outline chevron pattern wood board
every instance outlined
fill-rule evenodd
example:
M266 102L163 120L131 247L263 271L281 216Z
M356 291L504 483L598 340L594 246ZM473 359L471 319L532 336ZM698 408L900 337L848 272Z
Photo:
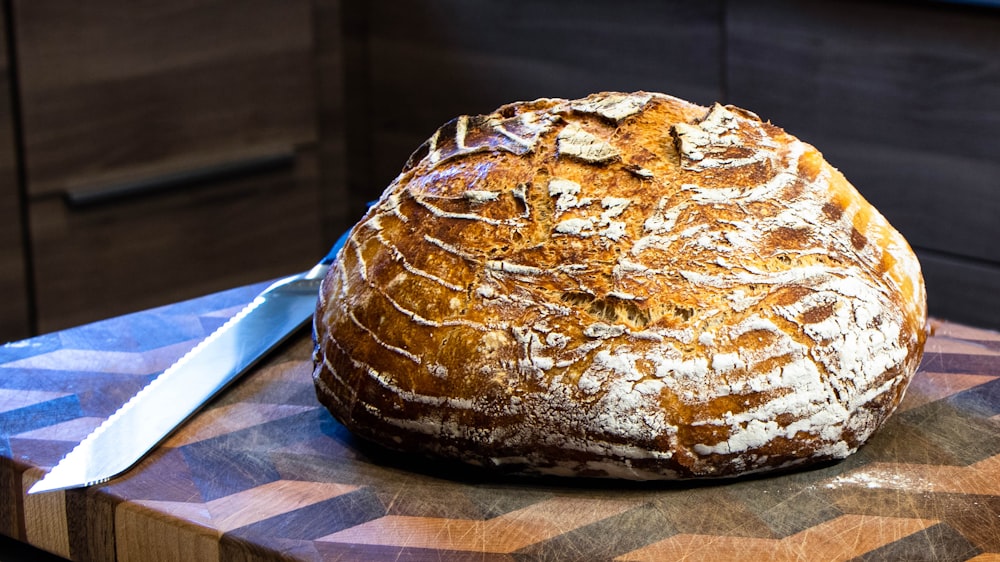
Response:
M131 471L107 484L86 489L27 496L24 491L97 425L162 370L242 307L264 286L254 285L4 345L0 350L0 533L75 561L292 560L537 560L952 560L999 561L1000 552L1000 334L936 320L923 363L899 411L867 446L843 462L781 475L708 483L634 483L502 478L470 469L399 456L357 441L317 403L311 380L311 337L302 332L213 403Z

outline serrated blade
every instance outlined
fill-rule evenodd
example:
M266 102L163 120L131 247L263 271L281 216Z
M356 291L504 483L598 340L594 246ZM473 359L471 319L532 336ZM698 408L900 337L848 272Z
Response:
M44 477L28 490L29 494L87 486L104 482L130 468L213 397L307 322L315 311L319 286L331 260L326 260L308 272L280 280L269 287L238 313L142 389L69 453Z

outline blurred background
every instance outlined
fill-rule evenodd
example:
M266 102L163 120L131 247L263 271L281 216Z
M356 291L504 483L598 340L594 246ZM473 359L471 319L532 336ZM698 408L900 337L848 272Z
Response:
M660 90L704 105L719 101L748 108L814 145L909 239L923 262L932 315L978 326L1000 329L1000 8L997 2L706 0L505 0L102 0L0 0L0 341L8 341L292 273L309 268L395 176L410 153L440 125L456 115L486 113L506 102L541 97L578 97L600 90Z

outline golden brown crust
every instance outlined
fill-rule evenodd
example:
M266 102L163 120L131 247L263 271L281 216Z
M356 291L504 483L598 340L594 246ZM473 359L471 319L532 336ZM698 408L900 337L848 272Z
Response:
M427 140L356 228L324 283L315 321L317 397L355 434L393 448L535 473L653 479L731 476L844 457L856 450L893 412L921 358L927 310L919 264L903 237L813 148L745 110L717 105L708 109L660 93L599 93L580 100L545 99L507 105L490 115L456 118Z

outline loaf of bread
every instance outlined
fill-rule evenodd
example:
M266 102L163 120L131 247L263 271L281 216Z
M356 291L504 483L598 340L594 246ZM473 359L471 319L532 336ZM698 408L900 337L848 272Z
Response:
M323 285L314 324L316 389L319 400L354 434L389 448L519 473L636 479L729 477L843 458L857 450L893 413L921 359L926 332L925 291L917 259L903 237L812 147L744 109L719 105L707 108L660 93L599 93L579 100L543 99L506 105L488 115L458 117L442 127L412 155L401 173L355 227Z

